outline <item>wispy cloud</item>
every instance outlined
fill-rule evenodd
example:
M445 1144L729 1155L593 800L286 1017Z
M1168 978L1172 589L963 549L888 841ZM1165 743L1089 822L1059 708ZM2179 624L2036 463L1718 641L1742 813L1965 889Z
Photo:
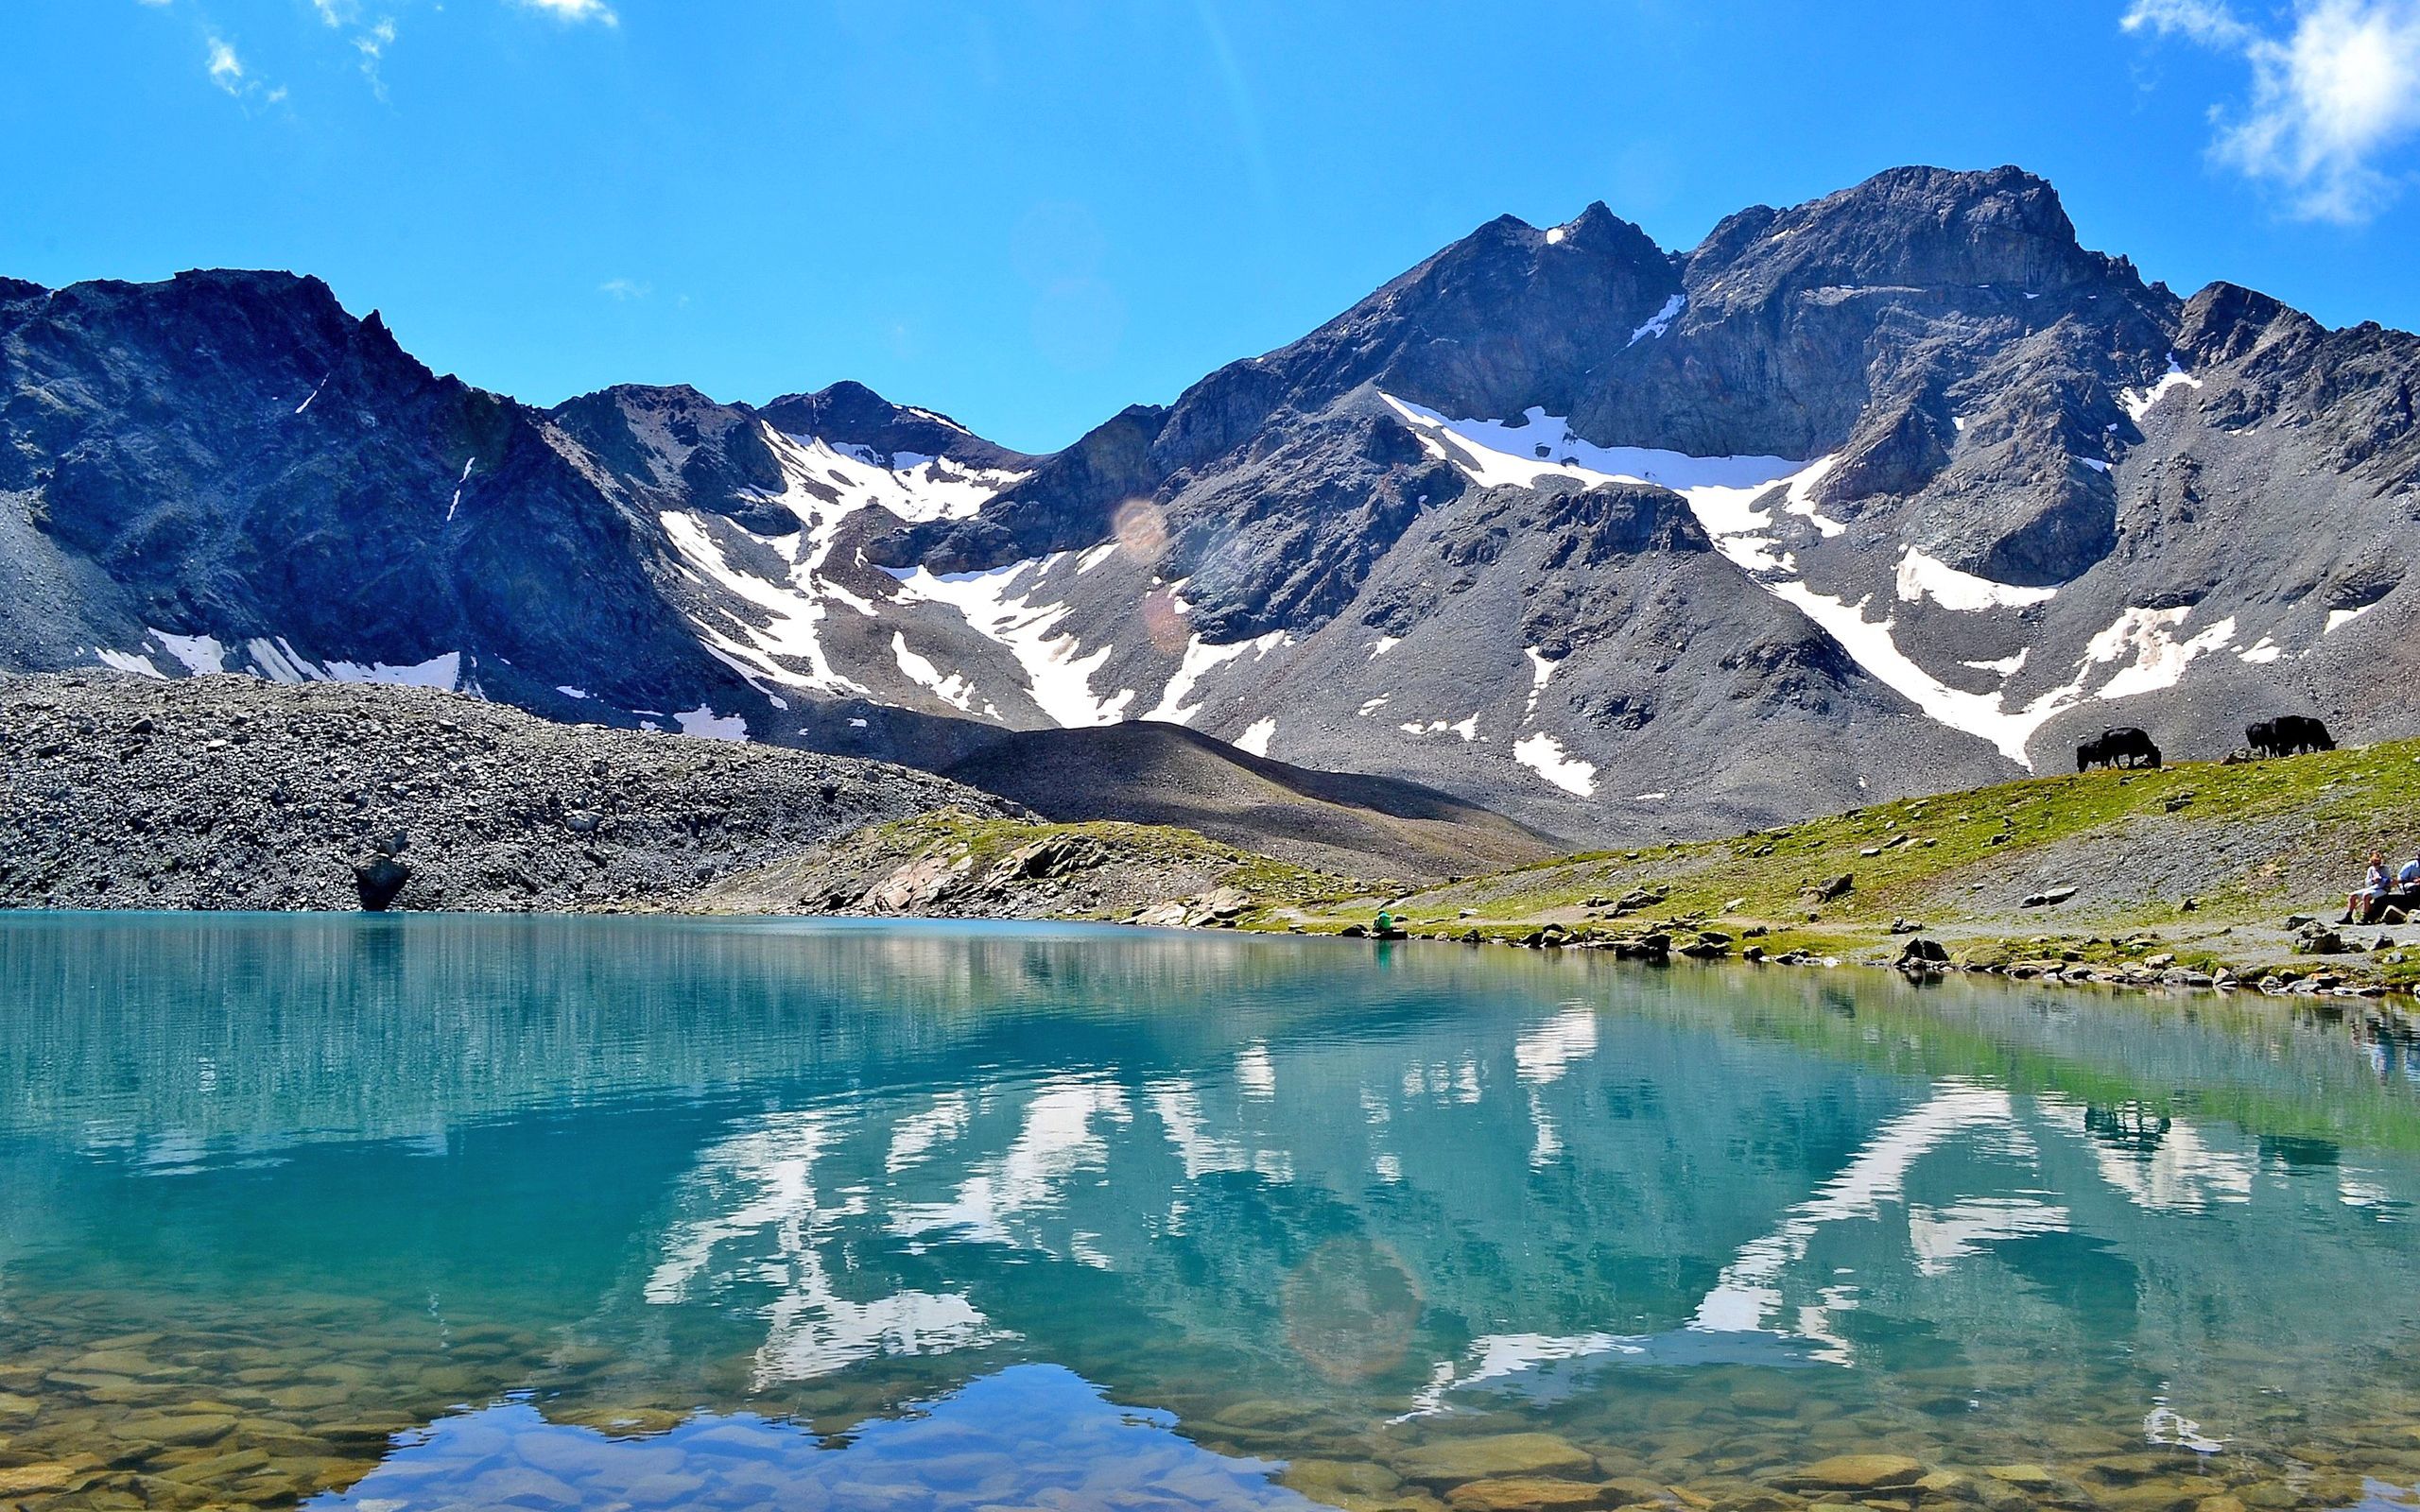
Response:
M240 95L245 92L246 71L232 45L216 36L207 38L208 73L212 80L230 94Z
M618 19L614 11L602 0L513 0L525 8L546 12L565 22L597 21L609 26L618 25Z
M374 20L367 20L361 0L310 0L321 22L329 28L342 33L356 54L361 71L381 101L388 97L379 66L387 50L398 38L397 25L392 15L380 15Z
M634 282L629 279L615 278L599 285L599 291L619 301L648 298L652 292L651 284Z
M2288 35L2274 35L2218 0L2135 0L2121 21L2126 30L2177 36L2242 57L2253 70L2250 110L2239 116L2214 108L2214 156L2254 178L2277 185L2289 195L2294 214L2308 218L2356 223L2375 214L2401 187L2383 160L2420 129L2420 0L2298 0Z

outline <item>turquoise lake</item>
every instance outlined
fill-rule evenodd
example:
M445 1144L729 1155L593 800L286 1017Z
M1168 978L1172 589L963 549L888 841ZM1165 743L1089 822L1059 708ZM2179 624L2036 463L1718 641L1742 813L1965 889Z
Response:
M1762 1512L1823 1505L2254 1512L2403 1503L2420 1473L2420 1075L2399 1033L2303 1005L1774 968L1634 968L1579 954L1020 925L424 917L0 917L0 1507L735 1508L1623 1507Z

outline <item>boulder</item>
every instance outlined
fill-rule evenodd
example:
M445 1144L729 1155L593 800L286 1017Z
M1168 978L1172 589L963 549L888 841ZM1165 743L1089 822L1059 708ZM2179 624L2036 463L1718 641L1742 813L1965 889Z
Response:
M1895 963L1900 970L1936 971L1949 962L1949 954L1938 941L1920 936L1908 940Z
M412 879L412 869L396 856L380 852L355 860L352 868L362 910L372 912L384 912L393 903Z
M2311 925L2305 928L2296 938L2292 948L2296 953L2319 955L2332 955L2345 954L2347 947L2343 937L2335 931L2323 926Z

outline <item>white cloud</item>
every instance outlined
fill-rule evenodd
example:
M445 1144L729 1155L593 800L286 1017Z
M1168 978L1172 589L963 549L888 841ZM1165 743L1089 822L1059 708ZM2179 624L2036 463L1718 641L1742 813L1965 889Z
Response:
M646 298L652 293L651 284L619 278L609 281L599 286L599 291L610 296L618 301Z
M599 21L610 26L617 25L617 16L603 0L515 0L524 7L546 12L567 22Z
M2298 0L2290 36L2273 37L2213 0L2135 0L2121 23L2126 29L2176 35L2243 57L2254 71L2251 110L2239 120L2213 112L2221 132L2212 151L2220 160L2287 190L2299 215L2345 222L2366 219L2399 187L2377 164L2382 156L2420 129L2420 0Z
M220 38L212 36L207 39L208 60L207 67L211 79L232 95L240 95L244 93L246 70L232 46Z

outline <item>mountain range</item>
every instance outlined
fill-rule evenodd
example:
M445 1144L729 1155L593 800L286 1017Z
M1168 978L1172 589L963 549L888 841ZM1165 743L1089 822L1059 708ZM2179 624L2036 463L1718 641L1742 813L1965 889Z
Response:
M204 270L155 284L0 284L0 664L444 685L563 720L761 740L960 773L1016 772L1023 802L1075 818L1150 808L1152 773L1224 758L1257 782L1362 773L1407 819L1458 799L1569 840L1725 833L2059 766L2104 725L2141 725L2173 756L2221 755L2255 717L2315 713L2345 740L2420 733L2409 561L2420 544L2420 338L2370 324L2334 331L2260 293L2221 283L2186 297L2083 245L2050 184L2025 171L1903 168L1800 207L1739 211L1688 252L1668 251L1599 203L1560 227L1490 221L1288 347L1216 369L1167 405L1132 405L1051 455L1022 455L851 382L749 406L681 387L618 387L542 409L434 373L312 277ZM1113 760L1066 731L1135 725ZM1098 791L1052 793L1060 749Z

